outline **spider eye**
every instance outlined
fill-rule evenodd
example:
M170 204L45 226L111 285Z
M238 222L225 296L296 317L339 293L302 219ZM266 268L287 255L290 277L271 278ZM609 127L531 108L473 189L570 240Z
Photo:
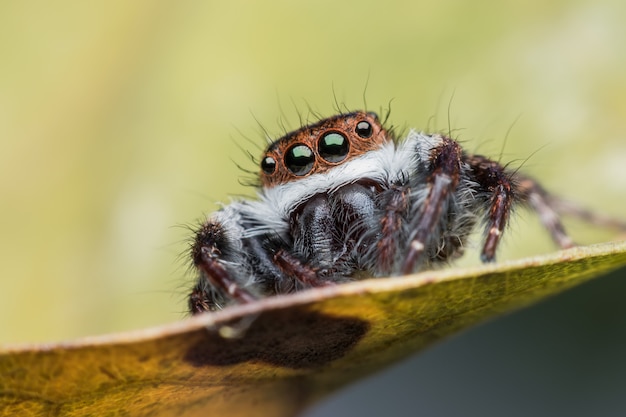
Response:
M365 121L362 121L357 124L355 131L362 138L368 138L372 136L373 130L372 126L369 122Z
M313 166L314 160L315 158L312 150L308 146L301 144L293 145L286 153L285 158L285 165L292 173L298 176L303 176L310 172Z
M274 172L276 168L276 162L274 158L269 156L266 156L261 163L261 167L264 173L269 175L273 173L275 173Z
M325 160L332 163L339 162L346 158L349 150L349 142L342 134L335 132L331 132L323 135L320 139L318 145L318 150L321 157Z

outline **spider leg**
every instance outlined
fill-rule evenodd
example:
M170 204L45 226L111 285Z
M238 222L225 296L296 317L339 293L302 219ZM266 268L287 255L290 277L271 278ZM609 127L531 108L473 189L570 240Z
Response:
M429 191L423 204L423 208L417 224L413 229L407 253L402 266L402 274L408 274L412 272L425 249L429 239L434 233L443 213L447 208L450 199L460 180L461 150L459 144L451 139L443 137L440 145L432 150L431 159L431 172L427 179Z
M380 221L380 237L376 243L377 253L377 270L384 275L391 273L393 268L396 257L398 239L397 237L401 232L405 214L408 206L408 187L399 185L392 185L389 189L380 194L384 200L384 211Z
M188 306L189 310L193 315L202 313L208 311L214 311L219 309L222 303L221 297L215 293L207 283L199 280L194 287L188 297Z
M495 254L503 232L509 219L512 205L516 197L515 195L516 187L505 168L497 162L479 155L471 155L464 158L470 168L471 178L478 183L478 190L482 193L487 193L490 199L486 225L486 235L481 254L481 260L484 262L491 262L495 261Z
M541 222L548 231L555 243L565 250L576 245L566 232L558 214L554 198L549 195L537 182L530 178L526 177L520 177L517 184L517 190L520 194L523 201L530 205L534 211L538 214Z
M281 248L274 255L274 260L276 264L287 276L291 276L293 277L302 283L309 286L316 287L328 285L333 285L332 281L322 279L318 277L318 271L314 268L302 262L297 258L286 250Z
M557 196L552 195L544 191L543 197L548 205L555 211L561 215L568 215L582 220L593 225L619 231L626 231L626 223L624 220L590 210L574 202L563 199ZM525 181L535 182L529 179L525 179Z
M217 221L211 219L197 231L191 253L193 262L201 275L199 279L206 279L210 285L206 287L203 282L196 286L190 295L190 305L192 313L199 312L206 305L210 306L212 298L204 288L213 287L238 302L243 303L251 302L256 299L253 295L242 287L226 268L224 262L228 262L229 258L233 257L236 251L223 225Z

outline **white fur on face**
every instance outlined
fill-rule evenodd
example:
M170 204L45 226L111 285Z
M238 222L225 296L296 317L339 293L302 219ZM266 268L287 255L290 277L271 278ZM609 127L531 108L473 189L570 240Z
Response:
M246 218L253 219L254 226L244 231L244 237L250 237L272 231L282 235L288 232L290 214L298 206L316 194L332 192L343 186L365 179L369 179L384 184L391 184L415 174L418 163L428 163L432 149L440 145L443 139L437 135L428 135L411 130L405 139L399 143L387 142L378 149L366 153L323 173L315 174L272 187L262 189L259 193L259 200L255 201L237 203L241 212Z

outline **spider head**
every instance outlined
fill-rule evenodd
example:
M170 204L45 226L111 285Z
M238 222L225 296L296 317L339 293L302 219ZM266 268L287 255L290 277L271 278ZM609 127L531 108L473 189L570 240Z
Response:
M301 128L278 139L269 146L261 160L261 181L264 187L269 187L288 182L317 173L321 173L379 147L391 139L379 120L378 116L372 112L357 111L352 113L342 114L331 117Z

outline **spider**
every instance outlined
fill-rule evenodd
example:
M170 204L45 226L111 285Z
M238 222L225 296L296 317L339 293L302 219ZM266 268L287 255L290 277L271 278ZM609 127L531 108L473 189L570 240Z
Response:
M455 140L440 134L426 134L411 130L403 140L397 140L390 130L386 130L374 112L357 111L330 117L287 134L269 145L261 159L259 199L234 201L213 214L197 229L191 249L191 258L200 275L188 299L191 314L220 309L231 303L248 303L261 297L352 280L363 275L378 277L411 273L451 261L462 254L468 237L479 224L485 229L480 257L483 262L492 262L513 208L517 205L526 206L535 211L554 242L562 249L574 246L558 217L559 200L552 197L536 181L483 156L466 153Z

